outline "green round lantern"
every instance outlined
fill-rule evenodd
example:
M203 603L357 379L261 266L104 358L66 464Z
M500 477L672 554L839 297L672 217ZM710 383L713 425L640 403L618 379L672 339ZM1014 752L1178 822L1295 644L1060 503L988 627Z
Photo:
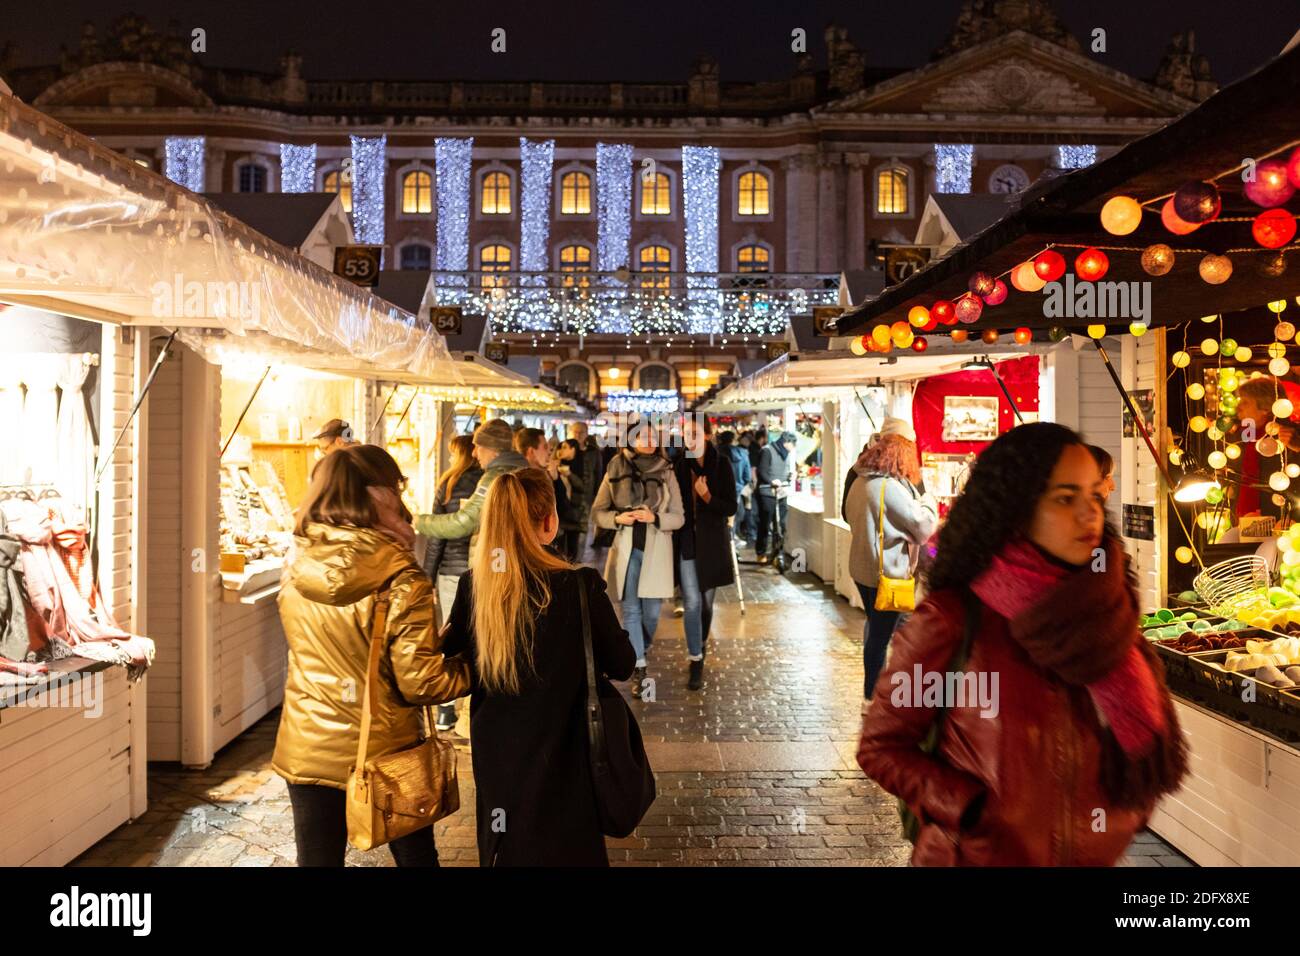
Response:
M1229 338L1224 338L1220 345L1220 354L1225 357L1233 357L1237 351L1238 345L1235 339Z
M1221 431L1226 433L1232 428L1232 420L1226 416L1221 416L1215 420L1215 426Z
M1238 387L1238 381L1235 376L1230 377L1225 377L1220 381L1219 386L1221 390L1224 394L1221 398L1231 394L1235 393Z
M1206 491L1205 501L1211 505L1216 505L1222 502L1224 498L1224 490L1220 487L1212 487Z
M1048 333L1049 337L1052 342L1060 342L1066 337L1067 333L1063 327L1057 326L1049 327Z

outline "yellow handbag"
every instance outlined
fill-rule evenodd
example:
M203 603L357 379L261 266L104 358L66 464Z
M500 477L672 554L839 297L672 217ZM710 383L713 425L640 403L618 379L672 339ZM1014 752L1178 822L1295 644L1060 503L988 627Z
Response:
M431 825L436 821L457 811L460 805L454 746L438 735L434 721L426 718L429 736L411 747L370 760L367 754L372 719L371 696L379 693L379 660L385 644L389 594L386 589L377 598L370 648L361 724L356 762L349 775L346 794L346 817L349 843L358 850L369 850Z
M885 496L888 478L882 475L880 509L878 522L880 571L874 608L881 611L909 612L915 610L915 578L894 579L884 575L884 535L883 531Z

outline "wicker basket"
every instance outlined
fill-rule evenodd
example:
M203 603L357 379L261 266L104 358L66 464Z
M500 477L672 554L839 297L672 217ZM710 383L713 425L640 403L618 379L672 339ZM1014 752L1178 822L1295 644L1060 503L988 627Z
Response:
M1229 559L1206 568L1194 579L1193 588L1203 599L1211 611L1225 617L1232 616L1232 600L1247 594L1267 589L1270 583L1270 574L1267 560L1261 556L1252 554Z

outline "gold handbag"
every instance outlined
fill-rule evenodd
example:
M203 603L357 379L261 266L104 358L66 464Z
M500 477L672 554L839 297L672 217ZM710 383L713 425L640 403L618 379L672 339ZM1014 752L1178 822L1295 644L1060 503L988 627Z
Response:
M884 575L884 531L883 527L885 498L888 477L882 476L880 508L878 524L880 572L874 608L881 611L909 612L915 610L915 578L894 579Z
M389 592L385 589L377 599L371 637L367 676L356 762L349 775L346 794L346 817L349 843L358 850L369 850L431 825L436 821L457 811L460 806L455 747L438 735L434 721L426 718L429 736L411 747L370 760L367 754L372 719L371 698L379 693L379 659L385 644Z

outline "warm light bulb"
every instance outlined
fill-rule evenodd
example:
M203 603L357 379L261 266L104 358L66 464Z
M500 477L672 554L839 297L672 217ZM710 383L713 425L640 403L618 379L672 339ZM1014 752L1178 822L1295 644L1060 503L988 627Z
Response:
M620 371L618 367L611 367L608 371L608 377L612 379L616 379L619 377Z
M697 376L699 380L703 381L708 379L710 374L709 369L705 368L700 368L697 372Z

